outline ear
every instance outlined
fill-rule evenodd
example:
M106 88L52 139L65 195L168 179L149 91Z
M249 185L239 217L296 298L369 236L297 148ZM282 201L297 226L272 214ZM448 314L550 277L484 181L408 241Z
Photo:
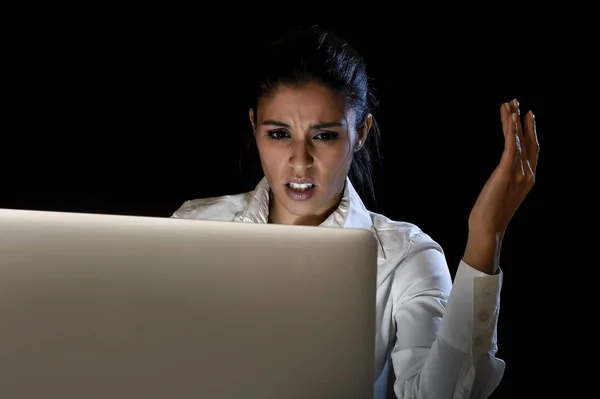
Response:
M366 117L364 122L358 130L357 132L358 136L358 141L356 147L355 152L360 150L366 141L369 132L370 132L372 125L372 116L369 112Z
M255 123L255 115L254 110L255 109L251 108L249 110L249 116L250 122L252 126L253 132L256 128Z

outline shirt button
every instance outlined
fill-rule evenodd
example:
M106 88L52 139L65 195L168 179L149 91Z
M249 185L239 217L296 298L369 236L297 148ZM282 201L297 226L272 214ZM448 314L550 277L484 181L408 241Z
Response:
M482 322L484 322L488 320L489 316L487 312L481 312L479 315L479 320Z

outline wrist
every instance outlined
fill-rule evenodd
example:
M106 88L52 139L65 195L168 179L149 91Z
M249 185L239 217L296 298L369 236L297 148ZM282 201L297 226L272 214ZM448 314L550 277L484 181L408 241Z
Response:
M499 233L495 235L491 234L478 234L470 232L468 238L467 244L463 258L463 261L472 267L484 273L492 275L496 273L499 261L500 250L502 238L502 234Z

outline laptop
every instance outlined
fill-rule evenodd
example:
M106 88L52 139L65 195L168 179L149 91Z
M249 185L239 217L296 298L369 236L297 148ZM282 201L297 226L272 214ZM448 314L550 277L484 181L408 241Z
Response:
M365 230L172 219L166 218L0 209L0 398L120 399L187 398L255 399L288 398L372 398L374 386L374 349L376 270L376 244L371 232Z

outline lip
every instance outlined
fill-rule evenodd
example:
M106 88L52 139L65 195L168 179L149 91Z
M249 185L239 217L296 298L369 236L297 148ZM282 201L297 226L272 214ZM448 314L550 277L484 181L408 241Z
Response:
M290 183L301 184L311 184L314 186L316 186L315 182L313 179L307 178L292 178L288 180L287 179L286 185Z
M311 199L315 195L317 187L313 179L307 178L298 179L300 178L294 178L289 180L284 186L286 195L293 201L306 201ZM307 190L301 191L297 191L290 188L289 183L302 184L311 184L314 186Z

